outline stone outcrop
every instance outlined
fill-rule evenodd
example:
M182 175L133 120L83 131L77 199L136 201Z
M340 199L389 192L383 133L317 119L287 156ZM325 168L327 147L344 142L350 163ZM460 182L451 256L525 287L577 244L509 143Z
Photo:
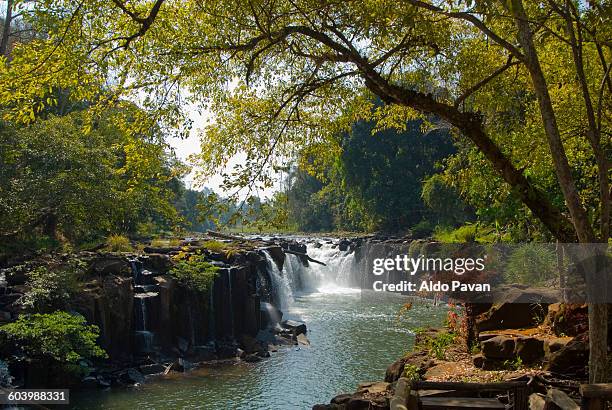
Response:
M568 343L563 347L552 354L548 359L547 367L545 368L551 372L558 373L568 376L573 376L584 377L587 371L589 354L588 343L577 338Z
M144 254L127 253L83 252L76 254L49 255L26 263L25 267L0 272L0 285L4 290L0 298L0 323L7 323L15 319L22 309L20 300L27 288L25 271L36 266L60 266L77 258L86 266L79 292L67 300L67 310L81 313L89 323L100 328L99 343L109 356L108 362L93 364L94 369L82 382L88 386L104 386L140 383L144 376L163 373L177 369L186 370L203 361L240 357L248 361L260 360L269 356L269 346L300 344L307 347L306 324L287 320L280 325L282 314L273 304L276 297L262 248L269 253L280 271L285 261L284 248L305 253L305 245L285 239L280 246L267 243L245 243L229 252L210 251L194 241L179 247L147 247ZM173 256L184 252L201 254L211 263L219 268L212 284L203 292L172 276ZM261 311L262 301L271 307L264 316ZM267 316L272 308L278 312L277 319Z

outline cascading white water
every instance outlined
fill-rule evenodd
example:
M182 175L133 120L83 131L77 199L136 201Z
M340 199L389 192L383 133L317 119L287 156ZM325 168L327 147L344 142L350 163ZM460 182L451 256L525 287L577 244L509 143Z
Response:
M264 250L264 253L266 258L267 270L270 276L272 282L273 292L281 309L285 309L289 307L293 301L293 293L288 275L284 275L279 269L276 263L268 252Z
M353 252L342 251L330 244L322 244L315 246L314 243L307 246L307 252L310 257L326 264L326 266L311 262L305 267L299 257L292 254L285 254L285 260L281 271L268 252L264 251L268 271L272 284L275 301L282 310L289 308L294 301L294 295L299 292L309 293L313 292L334 293L341 291L347 291L351 285L350 280L352 270L357 268Z
M319 245L309 244L307 252L310 257L325 263L326 266L314 263L310 263L308 268L303 268L302 285L304 290L309 291L327 289L347 288L351 286L350 279L351 271L356 268L354 252L342 251L330 244L323 244Z

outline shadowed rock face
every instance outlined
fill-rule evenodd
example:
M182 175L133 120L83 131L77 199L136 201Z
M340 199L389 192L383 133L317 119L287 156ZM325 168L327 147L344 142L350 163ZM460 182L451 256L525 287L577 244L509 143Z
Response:
M91 260L89 272L96 277L89 281L72 303L75 310L84 315L88 322L100 327L100 344L107 352L111 360L129 362L140 355L161 353L171 356L187 356L195 360L213 360L222 349L225 357L235 347L229 348L243 335L254 337L262 327L257 280L258 275L265 264L255 252L249 252L236 258L240 265L236 266L223 265L208 292L200 292L177 281L168 273L171 269L172 261L168 254L160 253L139 256L108 254L97 255ZM280 252L277 258L282 265L280 256L285 257L281 247L272 247ZM219 345L211 345L211 341L227 341Z
M134 292L131 278L110 275L103 278L88 286L75 300L75 310L82 314L89 322L97 325L100 329L100 343L107 352L110 358L120 360L130 359L132 352L133 310Z

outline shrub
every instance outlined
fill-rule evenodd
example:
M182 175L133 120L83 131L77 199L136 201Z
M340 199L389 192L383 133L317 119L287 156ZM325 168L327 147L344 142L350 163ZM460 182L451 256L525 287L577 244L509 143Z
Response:
M106 245L107 249L114 252L129 252L133 251L130 241L126 236L120 235L112 235L107 238Z
M414 347L427 351L429 355L441 360L445 360L445 352L454 342L456 338L456 334L449 332L439 332L434 335L436 336L425 336L428 331L424 329L419 329L415 331L416 335L421 337L423 341Z
M420 380L421 376L420 375L420 368L417 366L413 364L406 364L404 367L403 374L402 372L402 377L406 378L410 381L416 381Z
M219 241L211 240L210 241L206 241L201 245L205 248L213 252L222 253L227 247L228 249L228 244Z
M200 254L195 254L185 257L181 255L181 259L178 260L170 272L170 274L186 286L197 290L201 292L207 292L218 273L219 268L206 261L204 256Z
M557 270L557 261L555 251L541 244L534 244L528 243L519 246L508 259L505 276L507 281L516 282L523 284L536 285L542 284L546 281L555 277Z
M446 351L453 343L455 339L455 334L451 333L439 333L438 335L428 341L429 353L435 357L440 360L444 360Z
M80 362L94 358L107 358L105 351L95 343L100 332L96 325L87 325L85 319L79 315L72 315L66 312L58 311L50 314L35 314L22 316L16 321L0 327L0 344L5 349L9 348L16 349L25 360L42 365L48 365L55 369L74 374L82 373L84 369Z
M53 311L66 309L71 296L78 291L79 287L78 280L83 271L83 266L79 261L75 261L68 267L59 268L55 267L40 266L33 269L27 273L28 278L26 284L28 288L22 299L22 303L27 312L44 313Z
M416 239L425 238L429 236L433 233L434 227L432 222L426 220L422 220L411 228L412 237Z

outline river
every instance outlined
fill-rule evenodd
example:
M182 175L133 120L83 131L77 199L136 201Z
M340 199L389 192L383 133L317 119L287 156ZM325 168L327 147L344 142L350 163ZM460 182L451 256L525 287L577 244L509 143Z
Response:
M294 257L289 257L275 284L283 296L284 317L303 321L307 324L310 346L288 347L271 353L271 357L254 364L239 361L204 367L187 373L151 379L146 383L135 388L100 390L76 393L72 397L72 408L88 409L310 409L315 403L326 403L337 394L354 391L359 382L382 380L387 366L412 347L415 328L442 325L447 308L425 302L415 303L412 309L400 316L397 315L406 299L400 295L363 291L344 286L347 271L354 268L351 255L325 245L320 248L308 248L309 255L329 263L327 267L313 264L308 268L302 268Z

